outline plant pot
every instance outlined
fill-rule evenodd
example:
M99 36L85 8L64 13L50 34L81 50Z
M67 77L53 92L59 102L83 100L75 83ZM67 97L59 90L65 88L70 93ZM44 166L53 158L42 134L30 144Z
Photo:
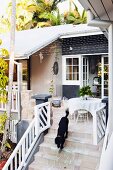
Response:
M83 100L87 100L89 96L90 95L83 95L85 96L81 96L81 97Z
M2 170L7 161L8 160L0 160L0 170Z

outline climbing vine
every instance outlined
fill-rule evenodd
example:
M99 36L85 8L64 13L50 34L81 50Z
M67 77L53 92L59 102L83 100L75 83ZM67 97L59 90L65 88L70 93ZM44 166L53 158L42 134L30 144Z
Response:
M0 58L0 102L2 102L6 103L7 101L7 97L6 86L8 82L8 78L6 74L6 70L8 69L8 65L6 61L2 58Z
M0 103L7 103L7 95L6 86L8 83L8 78L6 74L6 72L8 69L8 65L4 58L4 57L8 57L8 51L6 49L2 48L0 50ZM5 112L3 113L1 113L0 116L0 134L4 134L5 123L7 119L7 113ZM0 139L0 146L2 143L2 139ZM2 40L0 40L0 45L2 44ZM1 159L1 154L0 157Z

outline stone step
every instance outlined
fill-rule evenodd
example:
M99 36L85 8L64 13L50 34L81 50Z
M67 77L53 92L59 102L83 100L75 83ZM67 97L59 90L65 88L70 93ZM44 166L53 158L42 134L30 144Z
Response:
M47 153L46 155L42 152L38 152L35 156L35 163L38 162L38 165L41 164L45 166L47 166L55 168L64 169L65 166L66 168L67 169L71 169L86 168L95 169L98 163L98 158L93 157L89 156L87 156L79 154L72 154L68 155L70 154L65 155L65 153L63 153L63 150L62 152L57 154L58 155L51 155Z
M63 163L64 163L64 162L68 164L69 162L69 164L73 162L74 165L75 159L77 162L78 160L80 164L80 161L82 165L84 161L84 163L86 162L93 163L91 164L95 163L95 164L99 163L99 161L98 157L91 156L89 155L85 155L77 153L68 153L70 152L66 153L66 152L62 150L60 153L58 150L57 154L53 154L52 152L52 154L48 152L47 152L46 156L45 153L43 151L39 151L39 152L35 154L35 160L39 160L37 159L39 156L42 157L46 158L46 157L53 160L59 161Z
M75 129L75 131L69 130L68 131L68 136L71 137L75 137L80 138L78 137L83 138L94 140L93 139L93 135L90 133L84 132L84 133L76 131ZM57 134L58 125L56 128L52 126L51 127L48 132L49 134L53 133L51 134Z
M60 170L60 169L64 169L65 166L67 168L65 169L72 170L70 169L74 170L74 165L70 163L71 164L67 163L65 162L67 161L61 162L57 159L55 158L54 160L54 157L49 155L46 156L48 157L44 157L41 155L37 155L37 157L36 157L34 162L29 166L29 170L31 170L32 167L35 166L35 168L39 166L37 165L43 165L45 168L46 170L46 167L51 168L51 169L56 168Z
M90 140L85 139L85 140L81 138L77 138L79 139L73 137L69 137L65 140L65 144L64 145L68 147L81 148L85 149L83 148L90 150L98 150L99 149L99 145L93 145ZM51 134L47 134L44 138L44 142L47 143L54 144L55 142L54 143L56 135Z
M45 165L40 163L38 163L38 166L34 161L29 167L29 169L27 170L46 170L44 169L49 170L64 170L64 169L65 168L61 169L55 167L47 166L47 164L45 169ZM70 170L71 169L67 169L65 170ZM79 169L75 169L73 170L77 170Z
M73 135L73 136L68 135L68 137L65 141L66 146L67 145L71 145L69 144L73 145L73 143L78 142L79 142L83 144L86 143L84 144L88 144L92 145L93 143L92 139L89 138L77 137ZM56 134L52 133L48 133L50 134L45 135L44 140L45 142L50 143L54 143L56 136ZM96 147L97 149L97 146Z
M73 153L74 155L74 153L78 154L76 153L80 154L90 156L88 155L100 158L101 152L100 150L91 150L87 148L79 147L80 148L76 147L69 146L71 147L65 146L63 150L65 153L66 154L67 153L68 154ZM57 147L55 144L52 144L46 143L45 142L41 144L40 147L40 151L45 153L46 154L47 153L55 155L58 154L59 149Z
M54 167L51 163L50 165L47 164L46 166L44 163L40 163L39 161L38 166L36 162L34 162L30 165L28 170L65 170L66 169L66 170L82 170L82 169L79 169L79 167L72 167L72 166L69 166L69 167L64 166L63 167L59 165L59 166L57 165L57 167ZM94 170L94 169L88 169L88 170ZM83 170L84 170L84 169Z

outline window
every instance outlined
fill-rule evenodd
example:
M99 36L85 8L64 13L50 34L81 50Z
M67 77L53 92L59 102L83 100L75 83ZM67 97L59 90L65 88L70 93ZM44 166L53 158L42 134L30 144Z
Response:
M79 67L78 62L79 64L78 58L66 58L66 80L79 80Z
M68 57L63 56L63 65L64 69L63 76L64 82L63 80L64 84L76 84L77 83L78 85L79 81L79 57L70 57L66 56Z
M23 82L27 82L28 78L28 71L27 60L19 60L20 63L22 63L22 78Z
M108 96L108 70L109 72L108 68L109 70L108 63L108 57L104 57L104 64L103 68L104 72L103 71L104 76L103 74L103 79L104 83L103 81L104 85L104 95L105 97Z

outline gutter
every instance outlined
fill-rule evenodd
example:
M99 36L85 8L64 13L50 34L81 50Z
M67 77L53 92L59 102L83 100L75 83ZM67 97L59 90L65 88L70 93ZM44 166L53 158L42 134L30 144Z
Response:
M91 26L96 27L105 28L105 29L109 27L110 26L112 22L103 20L96 19L93 14L90 10L87 10L87 18L88 26Z
M87 18L88 26L99 27L106 37L108 40L108 27L113 23L110 21L100 20L96 18L95 17L93 13L89 10L87 10Z

